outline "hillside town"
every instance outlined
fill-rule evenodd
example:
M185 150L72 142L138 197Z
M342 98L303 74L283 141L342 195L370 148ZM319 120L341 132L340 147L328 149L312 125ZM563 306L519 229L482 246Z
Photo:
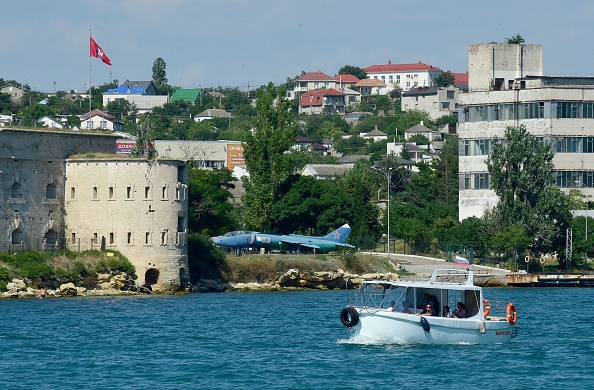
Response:
M114 249L127 256L136 268L140 284L159 285L168 290L184 289L191 281L191 233L213 236L241 228L324 234L343 223L352 224L351 243L361 249L401 250L410 253L454 253L464 253L473 261L511 262L509 266L518 271L518 259L547 257L547 262L569 270L575 264L588 268L588 192L594 182L594 77L545 76L541 44L526 44L520 36L516 42L472 44L468 49L468 69L446 70L424 62L374 64L363 67L347 65L336 71L308 70L279 84L275 83L250 90L235 88L183 88L167 84L165 59L155 59L152 80L116 80L82 91L37 92L15 80L0 79L0 204L9 205L0 211L0 250L8 252L62 248L73 250ZM552 153L538 164L545 175L500 177L503 171L513 176L513 169L500 166L493 155L500 152L498 139L512 139L511 127ZM508 199L502 192L512 179L521 188L510 197L526 208L517 216L504 214ZM202 183L215 178L227 193L215 201ZM269 188L273 198L254 200L258 189ZM530 165L522 156L508 160L519 167ZM287 126L268 127L265 115ZM259 160L264 155L284 161L280 164ZM260 149L265 141L278 149ZM220 209L215 203L219 200L229 206ZM538 196L554 189L544 201Z

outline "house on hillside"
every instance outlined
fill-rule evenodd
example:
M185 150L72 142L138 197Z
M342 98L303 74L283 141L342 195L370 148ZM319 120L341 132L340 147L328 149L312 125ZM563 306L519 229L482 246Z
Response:
M302 169L301 174L303 176L311 176L317 179L333 179L340 178L344 177L345 173L353 167L348 165L336 164L308 164Z
M439 134L425 126L422 120L420 123L404 131L405 139L408 141L412 137L416 135L421 135L427 138L430 142L438 138Z
M360 79L355 76L350 74L343 73L333 77L336 82L336 89L340 90L344 92L344 89L353 87L357 84L356 83L360 81Z
M370 132L366 133L360 133L360 136L364 139L368 141L378 142L383 140L387 140L387 134L377 129L377 125L376 125L374 130Z
M385 95L388 93L387 84L381 80L375 79L365 79L358 82L355 86L360 88L360 92L362 96L377 95Z
M9 95L10 96L12 101L17 101L21 100L24 94L24 90L23 89L11 84L9 84L0 88L0 93L4 93Z
M435 85L434 79L444 71L440 69L421 62L410 64L393 64L389 60L387 64L374 65L364 68L367 74L369 79L377 79L387 84L388 90L399 89L407 91L415 87L430 87Z
M103 107L107 106L111 102L123 99L136 106L139 114L142 114L150 111L156 107L160 107L169 102L169 96L165 95L157 95L157 89L152 81L130 81L126 80L123 84L116 88L110 89L102 93L103 97Z
M232 116L232 114L226 111L221 109L217 109L213 108L214 109L208 109L194 116L194 120L197 122L200 122L204 120L216 119L217 118L230 119Z
M44 116L35 121L39 124L44 127L49 128L63 129L64 128L64 124L55 118L53 118L48 116Z
M81 124L81 129L97 129L117 131L122 131L124 126L123 123L118 121L115 117L110 115L106 112L96 109L80 116Z
M293 90L297 96L300 94L317 89L336 89L336 78L325 74L320 70L319 70L315 72L309 72L302 75L296 78L293 82L294 86Z
M402 93L401 102L401 111L419 110L426 111L429 115L431 119L435 120L445 115L451 116L457 114L459 89L453 85L445 87L416 87Z
M336 113L341 114L345 114L345 93L329 88L327 89L314 90L301 94L300 98L299 113L312 115L313 114L318 114L327 113L332 114Z

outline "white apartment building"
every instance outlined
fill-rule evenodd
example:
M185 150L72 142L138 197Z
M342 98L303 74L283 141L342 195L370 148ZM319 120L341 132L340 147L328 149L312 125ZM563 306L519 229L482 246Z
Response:
M498 198L490 187L490 177L485 162L491 150L493 137L502 137L506 127L524 125L539 141L550 143L551 149L555 154L553 161L556 186L563 190L594 186L594 77L565 77L527 76L513 80L511 90L476 92L460 94L459 153L459 216L460 220L473 216L482 217L486 211L497 204Z
M393 64L389 60L387 64L375 65L369 66L364 69L370 79L377 79L387 84L387 90L391 90L399 88L406 91L416 87L430 87L434 86L434 81L437 76L443 72L441 69L432 66L421 62L410 64Z

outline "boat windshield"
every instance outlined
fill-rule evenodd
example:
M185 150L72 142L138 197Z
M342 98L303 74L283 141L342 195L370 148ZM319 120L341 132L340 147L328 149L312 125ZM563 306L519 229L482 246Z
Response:
M356 307L363 307L379 309L386 309L390 308L391 301L395 303L394 307L396 311L403 311L408 306L413 307L412 300L413 297L412 290L406 287L372 281L363 283L358 292L352 305Z

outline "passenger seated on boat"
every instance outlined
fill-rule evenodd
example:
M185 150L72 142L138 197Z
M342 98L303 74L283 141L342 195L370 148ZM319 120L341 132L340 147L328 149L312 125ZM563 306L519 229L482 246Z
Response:
M466 311L465 306L462 302L458 302L457 304L457 308L454 312L455 317L460 318L465 318L466 316Z
M432 306L431 304L427 304L423 310L421 314L423 316L431 316L433 315L433 311Z
M442 312L442 316L448 318L452 317L452 315L450 311L450 307L446 305L445 307L444 305Z
M395 303L396 305L395 301L391 301L390 304L390 306L385 310L390 311L395 311Z
M431 296L427 293L425 293L424 296L424 298L420 305L418 307L419 309L423 309L424 310L427 305L431 305L433 309L434 307L434 301L433 301Z
M410 310L409 303L405 302L404 301L403 308L402 312L405 313L412 314L412 311Z

